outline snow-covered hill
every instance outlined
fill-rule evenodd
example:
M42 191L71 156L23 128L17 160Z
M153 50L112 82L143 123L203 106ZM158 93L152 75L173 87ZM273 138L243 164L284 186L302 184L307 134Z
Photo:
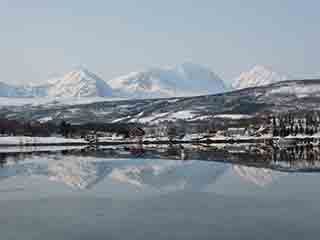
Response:
M97 121L115 123L133 123L135 122L153 124L158 124L159 122L184 120L185 121L196 121L215 118L230 119L247 119L253 117L257 114L275 112L275 113L300 110L319 110L320 88L320 80L296 80L294 81L284 81L265 86L244 89L223 94L183 98L143 99L130 99L114 101L92 102L73 104L61 104L60 102L47 104L37 105L12 106L9 108L4 105L0 108L0 114L11 118L24 120L29 119L35 120L47 119L58 120L63 118L70 122L78 123L81 122L88 122L94 119Z
M281 81L287 80L287 77L273 71L263 66L259 65L258 65L253 68L250 71L241 73L239 77L235 79L232 85L233 89L241 89L251 87L263 86Z
M159 68L154 68L140 72L134 72L124 76L113 79L108 82L119 95L131 98L144 98L163 97L186 96L190 96L221 93L227 91L224 82L214 73L209 69L200 65L191 63L184 63L173 67Z
M56 79L50 82L48 88L48 97L59 97L68 98L75 97L73 98L86 97L112 97L112 90L110 86L103 80L96 75L83 68L79 68L70 72L65 75L60 79Z

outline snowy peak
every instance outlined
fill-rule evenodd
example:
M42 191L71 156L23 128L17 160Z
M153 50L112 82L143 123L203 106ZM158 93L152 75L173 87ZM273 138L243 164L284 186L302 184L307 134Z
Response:
M109 83L112 87L122 95L135 98L158 97L190 96L199 95L220 93L226 90L224 83L221 79L208 68L192 63L184 63L176 66L160 68L154 68L139 72L134 72L124 76L110 80Z
M96 75L83 68L78 68L64 75L61 79L57 79L53 80L49 83L50 85L48 91L48 95L51 97L108 97L112 96L112 90L110 86L106 82Z
M235 79L232 85L233 89L240 89L252 87L262 86L274 83L281 81L287 80L289 79L285 76L273 71L270 69L266 67L259 65L258 65L253 68L250 71L241 73L239 77Z

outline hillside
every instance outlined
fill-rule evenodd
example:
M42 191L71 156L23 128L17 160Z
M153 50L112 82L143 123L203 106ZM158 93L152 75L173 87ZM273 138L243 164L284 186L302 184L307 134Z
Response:
M91 121L108 122L124 122L156 123L167 120L174 121L181 119L188 121L197 121L207 119L214 117L237 118L249 118L257 114L274 112L275 113L285 112L291 110L310 110L315 109L320 110L320 80L298 80L296 81L285 81L265 86L234 91L222 94L212 95L206 95L195 97L132 100L102 101L93 103L69 105L51 103L47 103L38 105L29 105L10 107L3 106L0 111L0 115L13 119L31 119L38 120L42 119L53 120L65 119L74 123Z

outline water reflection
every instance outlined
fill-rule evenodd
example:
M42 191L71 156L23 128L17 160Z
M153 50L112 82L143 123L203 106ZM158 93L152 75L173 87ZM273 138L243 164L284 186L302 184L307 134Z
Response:
M298 147L279 150L263 146L251 145L236 146L230 145L216 146L190 145L133 146L109 147L94 149L83 148L79 149L66 149L55 151L50 151L41 149L17 152L0 152L0 180L16 177L28 177L41 176L51 181L62 183L76 189L89 189L105 179L120 183L134 186L141 189L147 187L164 192L183 190L200 190L213 183L230 169L243 180L261 187L267 186L275 180L284 175L278 172L317 172L320 168L319 148L313 147Z
M281 171L318 171L320 166L320 148L311 145L305 146L297 146L284 149L277 149L264 145L173 145L150 145L146 146L138 145L132 145L128 146L107 147L93 148L86 148L56 149L30 148L32 149L25 148L21 151L6 151L1 148L0 157L0 166L4 167L9 162L10 164L25 160L33 156L41 156L45 159L48 156L73 156L77 157L82 156L109 159L117 158L126 159L152 159L175 160L181 160L185 161L192 160L208 161L227 162L247 166L265 168Z
M238 239L239 235L246 239L256 239L257 235L264 239L302 239L307 233L316 240L319 230L317 222L320 216L318 184L319 180L318 167L318 147L310 147L282 150L256 145L221 145L145 146L130 146L109 147L94 149L83 148L73 149L24 149L20 152L9 151L1 154L0 183L1 229L4 234L8 233L6 239L69 239L76 235L79 240L84 236L88 239L103 239L108 238L157 239ZM167 234L163 238L159 230ZM11 237L13 233L18 233L17 237ZM132 238L133 233L139 234Z

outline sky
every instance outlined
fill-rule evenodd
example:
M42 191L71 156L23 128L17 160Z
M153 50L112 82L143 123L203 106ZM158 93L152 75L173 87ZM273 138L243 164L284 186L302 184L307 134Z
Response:
M320 15L320 1L314 0L303 1L281 0L225 0L221 1L211 0L100 0L81 1L77 0L0 0L0 81L14 83L41 82L61 75L79 66L85 67L106 80L134 71L144 70L150 67L173 65L189 61L209 67L228 83L242 72L248 70L257 64L264 65L293 78L310 78L320 76L320 33L319 29Z

